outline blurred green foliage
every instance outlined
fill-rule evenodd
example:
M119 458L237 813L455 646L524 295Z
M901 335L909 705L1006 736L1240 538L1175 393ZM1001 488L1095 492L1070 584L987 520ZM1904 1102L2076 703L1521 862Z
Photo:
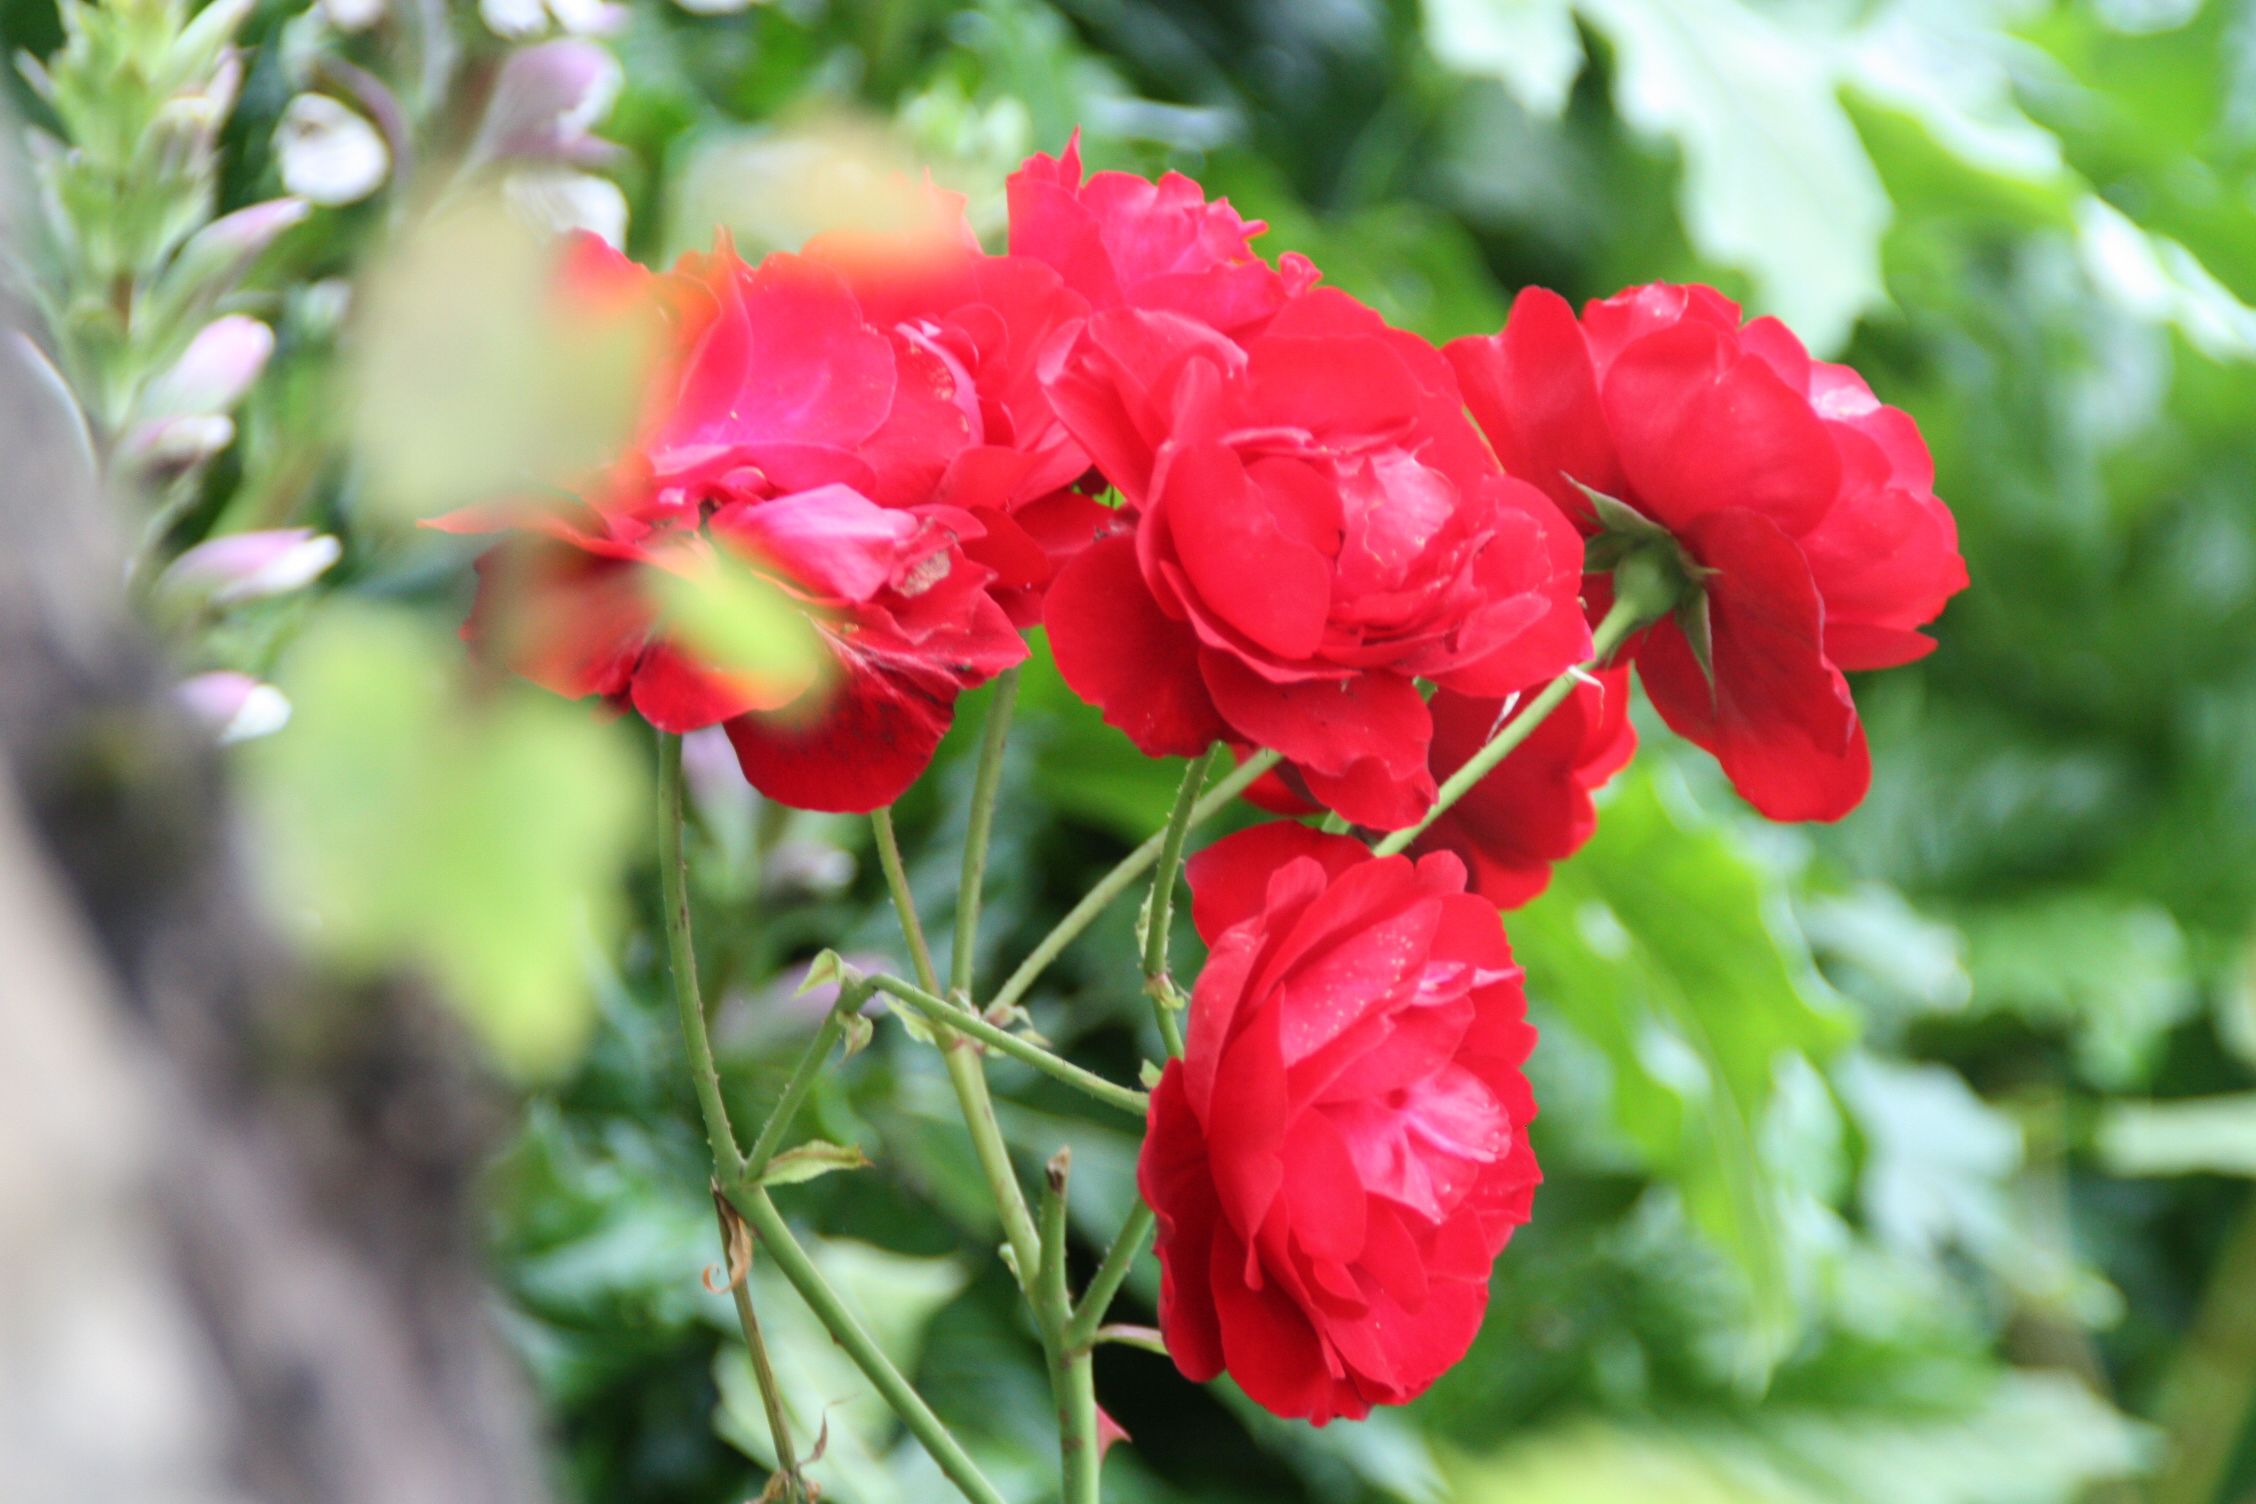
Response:
M1765 827L1652 724L1590 847L1511 928L1546 1037L1535 1061L1546 1189L1498 1270L1494 1309L1471 1359L1410 1410L1310 1433L1124 1348L1099 1355L1101 1397L1134 1437L1106 1473L1118 1500L1879 1501L1901 1504L2227 1503L2256 1490L2256 1203L2256 373L2256 5L2247 0L784 0L713 15L649 0L609 39L626 84L600 125L644 260L704 246L721 219L749 252L792 243L897 163L926 162L994 236L1008 168L1080 127L1094 165L1187 169L1395 319L1437 338L1493 329L1524 282L1591 297L1633 281L1699 277L1781 315L1922 422L1975 580L1940 625L1934 658L1858 688L1877 768L1871 800L1836 828ZM434 328L382 317L395 373L364 411L339 372L341 278L381 310L393 232L421 203L399 180L372 203L314 214L250 295L282 341L183 527L318 524L348 539L329 594L207 633L194 656L280 679L299 719L246 763L283 893L348 960L413 958L458 990L501 1060L558 1071L491 1174L495 1262L554 1427L565 1495L606 1504L715 1504L756 1494L769 1451L724 1301L698 1285L715 1252L702 1151L659 971L638 733L441 669L466 595L468 546L400 528L395 492L458 482L439 431L539 444L528 384L576 377L521 349L445 350L503 309L473 297ZM806 1128L876 1162L782 1193L886 1343L1014 1497L1039 1497L1052 1445L1038 1352L993 1254L999 1232L934 1060L891 1028L816 1090ZM818 1015L791 994L817 948L903 959L861 824L765 807L693 747L701 959L738 1120L757 1119ZM982 976L996 978L1117 853L1159 825L1181 769L1145 762L1066 694L1039 652L1028 669L986 894ZM348 66L391 90L425 191L467 140L503 43L462 8L396 1L372 29L347 33L301 5L260 4L219 194L228 209L277 191L271 138L293 91ZM924 1504L944 1487L764 1270L754 1285L831 1499ZM1037 1029L1124 1080L1152 1053L1124 904L1027 1001ZM1030 1167L1070 1140L1083 1270L1126 1201L1136 1144L1016 1065L995 1062L1006 1130ZM900 813L927 928L945 946L969 774L961 729ZM58 44L49 3L9 0L8 37L44 56Z

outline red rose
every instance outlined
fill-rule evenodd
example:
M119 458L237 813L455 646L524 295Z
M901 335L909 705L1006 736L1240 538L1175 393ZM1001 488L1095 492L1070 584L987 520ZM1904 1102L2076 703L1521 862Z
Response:
M960 538L977 530L968 518L880 507L845 487L830 486L770 500L724 504L700 533L666 523L628 542L638 523L595 518L584 533L561 523L495 549L479 560L479 593L463 632L482 652L551 690L574 698L597 695L674 734L722 723L749 781L764 794L798 808L859 814L892 802L921 774L950 723L956 696L1024 658L1026 647L984 588L988 572L966 560ZM828 671L755 679L701 665L669 641L660 624L650 570L693 570L718 547L767 577L806 610L828 654Z
M1273 269L1249 245L1267 226L1241 218L1225 200L1208 201L1198 183L1172 171L1155 182L1124 172L1100 172L1083 181L1077 130L1061 158L1033 155L1008 181L1009 251L1050 264L1096 310L1131 308L1175 312L1233 336L1251 333L1318 278L1317 270L1304 256L1287 253Z
M1657 623L1627 650L1657 709L1672 728L1715 754L1741 794L1772 819L1836 819L1855 806L1870 783L1868 751L1843 672L1904 664L1933 647L1919 631L1967 581L1950 511L1933 493L1933 463L1910 417L1878 402L1853 370L1813 360L1786 326L1766 317L1741 326L1739 307L1709 288L1653 285L1590 304L1579 321L1564 300L1539 288L1522 292L1501 335L1456 341L1448 348L1472 411L1508 471L1537 483L1591 534L1602 525L1583 486L1619 500L1670 534L1704 593L1704 610ZM1610 599L1603 587L1591 592L1594 611Z
M895 414L864 449L922 499L970 512L985 530L966 552L996 573L989 589L1022 627L1039 621L1041 594L1060 563L1102 531L1106 509L1074 487L1091 463L1054 414L1038 375L1043 354L1088 314L1088 304L1047 265L1023 256L985 256L963 221L960 197L933 193L936 225L914 235L826 235L807 246L808 257L840 273L859 300L862 316L887 333L904 379Z
M1280 822L1227 837L1189 862L1195 924L1211 951L1191 998L1187 1056L1169 1063L1154 1095L1139 1167L1139 1189L1158 1216L1162 1330L1178 1368L1196 1382L1226 1371L1265 1409L1318 1422L1412 1399L1465 1353L1484 1315L1492 1262L1528 1214L1540 1175L1524 1132L1535 1108L1520 1068L1532 1045L1520 980L1493 905L1464 892L1464 867L1452 856L1374 858L1359 842Z
M1431 720L1416 680L1495 697L1551 677L1587 655L1590 635L1578 605L1580 540L1540 492L1504 476L1463 415L1460 393L1440 353L1337 291L1317 290L1295 299L1243 347L1179 316L1127 310L1093 316L1049 383L1056 412L1126 499L1114 533L1076 557L1052 587L1044 618L1065 681L1151 755L1192 755L1219 738L1279 750L1316 797L1358 824L1395 829L1419 819L1436 793L1427 765Z
M1022 659L1026 648L987 589L994 572L966 555L985 533L972 514L931 500L939 478L980 432L976 401L915 341L871 327L845 277L811 258L778 256L748 268L726 246L656 277L588 238L569 251L561 283L566 301L619 316L654 308L668 331L630 451L570 502L485 509L440 521L449 530L519 533L480 561L480 590L464 634L490 656L563 695L599 695L671 733L724 722L749 780L769 796L806 809L863 812L892 801L922 772L950 721L956 696ZM696 570L719 549L765 575L805 609L828 651L832 672L758 681L692 661L662 630L651 572Z
M1593 792L1629 763L1637 740L1627 713L1628 673L1625 669L1603 671L1579 685L1490 774L1472 787L1410 846L1413 853L1451 850L1467 863L1473 889L1499 908L1515 908L1532 900L1547 887L1552 866L1582 848L1597 827ZM1436 779L1446 779L1516 717L1501 700L1467 697L1442 690L1429 702L1435 725L1431 764Z

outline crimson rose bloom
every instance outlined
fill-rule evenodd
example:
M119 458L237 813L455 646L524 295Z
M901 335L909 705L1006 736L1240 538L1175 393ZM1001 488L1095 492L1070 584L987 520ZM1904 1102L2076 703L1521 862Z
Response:
M1661 620L1628 649L1657 709L1673 729L1715 754L1741 794L1774 820L1836 819L1858 804L1870 781L1869 755L1843 672L1892 666L1920 657L1934 645L1918 632L1967 581L1951 512L1933 493L1933 463L1912 419L1880 403L1852 369L1813 360L1793 333L1773 318L1742 324L1739 306L1710 288L1652 285L1588 304L1580 321L1558 295L1533 287L1520 294L1501 335L1460 340L1447 347L1473 413L1509 472L1537 483L1589 533L1602 525L1583 487L1614 497L1668 531L1700 580L1706 598L1708 666L1678 620ZM1611 596L1595 588L1591 608L1601 612Z
M1201 1383L1226 1369L1255 1401L1277 1414L1323 1422L1410 1400L1465 1354L1485 1311L1492 1262L1527 1216L1540 1175L1524 1132L1535 1108L1520 1068L1534 1042L1517 970L1493 905L1464 892L1464 867L1451 855L1375 858L1357 841L1279 822L1225 838L1188 863L1196 926L1211 950L1191 999L1187 1056L1169 1063L1154 1095L1139 1165L1139 1190L1158 1216L1162 1331L1179 1370Z
M1587 656L1590 636L1576 597L1582 558L1578 535L1537 490L1506 478L1463 416L1461 395L1440 353L1340 292L1321 288L1296 298L1243 347L1179 316L1130 310L1094 315L1048 385L1056 413L1125 497L1116 532L1080 553L1053 584L1044 616L1061 674L1150 755L1195 755L1217 739L1277 749L1314 796L1359 825L1396 829L1420 818L1436 794L1427 763L1431 721L1418 678L1474 695L1501 696L1552 676Z
M1273 269L1249 245L1267 226L1241 218L1225 200L1207 201L1199 183L1172 171L1155 182L1127 172L1100 172L1084 181L1077 130L1061 158L1033 155L1007 180L1010 252L1048 263L1095 309L1139 308L1177 313L1233 336L1249 335L1277 313L1292 296L1316 283L1318 270L1302 255L1287 253Z
M971 418L932 422L935 393L951 389L914 363L915 347L868 324L846 279L813 259L778 255L749 268L724 245L660 278L586 237L570 250L562 282L567 301L621 315L655 308L666 333L631 451L569 501L489 508L440 520L441 528L515 534L480 561L478 597L463 632L485 655L566 696L598 695L671 733L723 723L750 782L772 797L805 809L861 813L892 801L922 772L951 719L956 696L1022 659L1026 648L987 589L994 572L966 557L985 529L970 512L931 501L932 481L975 435ZM806 611L827 652L828 672L758 679L696 663L670 640L659 618L652 572L709 568L717 551L764 575Z

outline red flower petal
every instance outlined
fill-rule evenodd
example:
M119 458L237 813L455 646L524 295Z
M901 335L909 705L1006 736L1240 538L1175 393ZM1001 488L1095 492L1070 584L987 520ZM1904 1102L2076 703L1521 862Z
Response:
M1066 565L1050 588L1043 616L1060 673L1077 695L1102 710L1106 721L1124 731L1141 750L1152 756L1199 756L1227 731L1198 672L1196 639L1187 626L1164 615L1142 580L1132 539L1113 536L1090 546Z
M1845 681L1823 654L1820 599L1800 550L1774 522L1753 512L1734 509L1711 513L1686 536L1697 559L1715 572L1706 582L1712 628L1713 689L1674 621L1662 621L1635 653L1639 673L1656 708L1672 729L1715 754L1738 791L1764 815L1777 820L1837 820L1860 801L1870 781L1866 742Z

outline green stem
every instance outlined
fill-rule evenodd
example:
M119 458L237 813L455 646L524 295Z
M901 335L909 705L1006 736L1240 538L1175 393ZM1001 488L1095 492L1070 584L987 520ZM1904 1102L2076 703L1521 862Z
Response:
M734 1244L743 1226L734 1209L716 1190L716 1207L734 1303L776 1455L777 1471L783 1482L785 1504L807 1504L805 1484L781 1399L781 1393L750 1294L749 1261L745 1265L740 1279Z
M1442 784L1434 805L1416 825L1391 833L1372 847L1375 856L1390 856L1403 851L1516 748L1572 693L1582 673L1606 661L1620 642L1652 619L1650 604L1638 596L1626 594L1618 598L1593 635L1593 652L1588 662L1557 677L1516 713L1500 731Z
M781 1142L845 1030L847 1016L858 1014L872 988L866 979L842 978L838 997L817 1032L798 1059L774 1107L744 1159L742 1170L745 1177L756 1182L780 1148Z
M2240 1210L2211 1271L2199 1305L2161 1386L2154 1417L2169 1439L2168 1459L2147 1490L2150 1504L2205 1504L2219 1497L2256 1400L2256 1268L2256 1198Z
M663 909L672 983L692 1079L717 1173L726 1180L742 1173L744 1162L731 1127L713 1056L697 978L683 841L682 744L679 735L659 734L659 856Z
M1093 1342L1110 1305L1141 1252L1155 1225L1154 1214L1139 1196L1086 1289L1069 1333L1070 1346L1084 1347Z
M1166 1033L1173 1005L1169 973L1169 945L1174 892L1181 865L1183 848L1198 797L1208 775L1215 752L1211 750L1189 762L1161 838L1161 846L1146 907L1143 964L1147 991L1162 1014L1162 1030ZM1170 1044L1172 1053L1181 1053Z
M1165 843L1165 832L1152 836L1127 855L1092 888L1035 947L997 993L991 1006L1004 1009L1017 1003L1030 990L1050 964L1117 898L1158 862ZM1266 749L1253 755L1198 800L1185 827L1195 827L1223 808L1278 762L1278 753Z
M680 738L661 734L659 783L661 876L669 954L681 1024L719 1180L730 1202L747 1220L802 1298L947 1476L973 1504L1005 1504L1000 1495L831 1290L792 1235L764 1190L747 1181L721 1093L696 978L682 837L682 763Z
M950 1007L945 1023L936 1023L942 1059L980 1166L998 1210L1015 1277L1023 1289L1031 1287L1039 1260L1039 1243L1033 1219L995 1115L975 1042L956 1025L973 1015L967 1010ZM873 814L885 876L928 996L938 988L887 810Z
M1013 668L998 676L984 727L980 756L977 764L956 906L950 980L952 994L968 1007L973 1006L977 959L976 950L984 878L995 803L1003 766L1003 754L1019 683L1019 669Z
M871 819L882 870L918 980L929 991L937 993L941 988L919 916L909 887L889 806L872 811Z
M965 1034L1044 1073L1112 1107L1141 1118L1148 1110L1149 1098L1145 1093L1118 1085L950 1003L923 991L901 979L882 974L866 978L867 985L909 1006L943 1032Z
M751 1225L759 1241L814 1314L965 1498L976 1504L1004 1504L1003 1498L870 1336L822 1276L763 1188L739 1182L728 1186L729 1198Z
M1067 1237L1065 1195L1071 1150L1062 1148L1048 1165L1041 1210L1042 1266L1035 1293L1036 1309L1050 1365L1053 1396L1058 1412L1064 1504L1099 1504L1101 1456L1091 1345L1073 1339L1074 1317L1066 1281L1065 1256Z

